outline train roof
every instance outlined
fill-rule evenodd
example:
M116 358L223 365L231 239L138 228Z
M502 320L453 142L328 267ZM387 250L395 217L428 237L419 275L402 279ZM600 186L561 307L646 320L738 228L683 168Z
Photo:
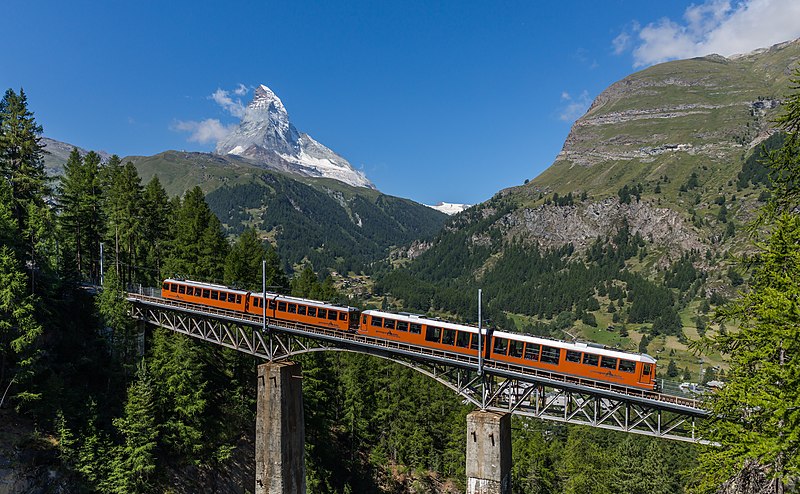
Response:
M495 330L493 336L528 342L576 351L586 352L641 362L655 364L657 359L645 354L631 353L583 342L568 342L529 335ZM367 310L362 313L382 317L390 317L394 319L425 324L443 328L453 329L477 334L477 327L453 323L427 317L423 315L407 314L398 314L376 310Z
M296 303L323 308L330 308L338 310L346 310L350 312L357 311L359 310L353 307L340 305L311 299L278 294L267 292L267 297L279 301L284 301L292 303ZM253 296L260 297L262 296L262 292L252 292Z
M428 316L413 314L399 314L377 310L366 310L362 313L379 317L389 317L398 320L426 324L438 327L452 329L469 332L477 334L478 330L477 327L454 323L427 317Z
M225 290L237 294L241 294L243 295L248 293L247 291L228 287L224 285L203 282L188 280L172 278L168 278L164 280L164 282L175 283L179 283L195 287L206 288L220 290Z

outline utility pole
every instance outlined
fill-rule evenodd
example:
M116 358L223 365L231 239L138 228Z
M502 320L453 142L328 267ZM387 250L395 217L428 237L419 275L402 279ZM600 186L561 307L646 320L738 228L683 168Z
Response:
M482 375L483 371L483 359L482 324L482 316L481 312L482 308L482 289L478 289L478 375Z
M266 309L267 305L266 288L266 259L262 259L262 294L263 298L262 303L262 328L263 334L266 334ZM270 356L273 354L270 352Z

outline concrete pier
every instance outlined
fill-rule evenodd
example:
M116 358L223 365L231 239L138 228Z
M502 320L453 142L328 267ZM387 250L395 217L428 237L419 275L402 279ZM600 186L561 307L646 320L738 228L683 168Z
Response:
M466 460L467 494L511 494L511 415L502 413L475 411L467 416Z
M305 494L304 437L304 427L301 365L289 362L261 364L258 368L258 386L255 448L255 494Z

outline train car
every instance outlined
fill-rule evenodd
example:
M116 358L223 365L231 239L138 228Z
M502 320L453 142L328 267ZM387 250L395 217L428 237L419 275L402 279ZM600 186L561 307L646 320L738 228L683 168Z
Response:
M359 333L366 335L409 344L468 355L477 355L478 347L478 328L429 318L424 316L409 314L397 314L375 310L366 310L361 313L361 322L359 328ZM484 342L485 355L488 356L488 345Z
M573 343L547 339L523 334L495 331L492 336L490 359L574 376L626 386L653 390L656 386L655 374L656 370L656 360L649 355L630 353L612 349L599 345L577 342Z
M486 331L482 345L485 358L497 361L631 387L655 389L655 359L647 355L624 352L586 343L572 343L501 331ZM362 313L359 333L371 336L449 352L475 356L478 350L478 328L407 314L395 314L381 311L367 310Z
M230 288L226 286L187 280L182 280L169 278L162 282L162 298L176 300L218 308L237 311L245 311L249 292Z
M351 307L337 305L303 298L275 294L267 292L266 310L268 318L318 326L346 331L355 331L358 327L358 309ZM262 315L264 308L263 302L264 298L263 294L251 292L247 312L256 315Z

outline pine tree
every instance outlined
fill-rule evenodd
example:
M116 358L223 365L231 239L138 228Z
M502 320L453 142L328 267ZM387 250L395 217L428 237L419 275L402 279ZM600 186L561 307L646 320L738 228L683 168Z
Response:
M21 88L19 94L9 88L0 102L0 177L10 185L12 217L16 220L21 230L25 230L28 222L27 213L29 203L43 205L43 198L48 191L47 180L44 170L42 146L40 142L42 127L36 123L33 113L28 109L27 96Z
M711 492L724 482L756 464L767 474L770 484L761 486L763 492L782 493L789 482L800 477L800 398L800 242L800 217L795 213L800 201L797 185L800 171L800 69L794 73L793 84L794 94L788 98L779 123L788 136L782 148L771 153L769 163L773 176L773 196L760 217L760 226L771 226L770 234L750 260L752 271L749 289L718 312L724 321L738 321L739 331L721 331L715 336L705 341L706 345L729 356L730 366L725 386L710 396L708 403L713 418L705 429L705 438L721 443L722 447L707 450L701 457L699 490Z
M67 247L75 254L74 262L79 275L99 280L99 246L104 228L102 209L100 158L96 153L90 152L83 158L74 147L65 165L59 193L59 201L61 212L61 221Z
M172 239L169 256L165 262L164 268L168 275L177 275L213 281L222 279L224 275L224 261L227 255L229 248L222 231L220 222L210 209L205 201L203 193L199 187L195 187L187 192L177 211L170 234Z
M114 424L124 438L124 443L120 449L112 477L114 485L114 493L149 492L153 487L153 475L156 469L156 451L159 432L155 420L155 398L154 385L145 365L142 361L137 370L136 379L128 390L123 417L114 420Z
M280 267L280 259L272 248L265 248L254 228L247 228L239 237L232 247L226 259L225 266L225 275L224 279L226 284L234 284L245 289L260 291L262 287L262 260L266 260L266 284L270 291L284 291L288 284L285 276Z
M144 252L139 256L143 261L145 269L140 272L145 283L159 280L161 274L162 264L166 255L169 231L169 222L170 216L169 199L157 176L154 176L146 186L142 196L142 236L146 241L143 246Z

